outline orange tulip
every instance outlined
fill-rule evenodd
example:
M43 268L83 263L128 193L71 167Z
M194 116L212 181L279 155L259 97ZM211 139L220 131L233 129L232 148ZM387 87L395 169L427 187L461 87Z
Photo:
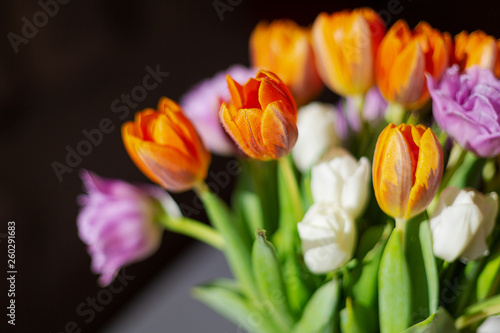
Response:
M301 105L306 103L314 98L321 92L323 85L316 69L311 42L310 30L300 26L291 20L275 20L269 24L266 22L260 22L253 31L250 38L250 54L253 67L259 68L271 71L277 74L290 89L296 100L297 104Z
M158 111L149 108L135 114L135 120L122 125L122 136L126 150L139 169L154 182L169 190L178 192L187 190L206 178L207 171L211 158L210 154L203 145L194 127L186 117L178 104L167 98L161 98L158 104Z
M246 154L252 158L262 160L277 159L289 153L295 144L298 134L296 125L297 117L297 109L293 98L287 87L275 74L265 71L260 71L255 78L249 79L243 87L227 75L227 81L232 100L231 104L223 103L220 110L220 119L226 131Z
M362 8L351 11L345 10L341 12L331 14L323 13L319 14L312 27L313 43L319 75L325 84L333 91L343 96L365 94L374 84L374 60L380 43L385 33L385 27L381 19L376 12L368 8Z
M456 35L454 39L454 44L453 63L458 64L461 70L468 68L475 65L492 70L492 72L495 68L497 55L497 46L495 38L486 34L486 33L480 30L478 30L468 34L465 30Z
M400 104L409 109L415 109L422 105L430 98L426 85L425 73L429 73L435 80L439 80L449 64L449 44L446 40L446 36L434 29L427 22L420 22L412 32L404 20L399 20L391 27L382 41L378 50L375 68L376 82L382 94L387 101Z
M435 134L429 129L422 125L417 126L402 124L397 127L393 124L389 124L382 132L379 137L376 146L373 163L373 183L375 195L379 205L385 213L397 219L402 219L406 220L420 213L427 208L437 191L440 183L443 171L443 154L441 146Z

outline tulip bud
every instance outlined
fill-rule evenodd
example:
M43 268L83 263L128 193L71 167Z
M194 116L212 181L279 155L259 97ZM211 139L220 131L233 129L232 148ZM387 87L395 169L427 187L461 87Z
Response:
M136 113L134 122L127 122L122 127L122 136L126 150L139 169L154 182L171 191L184 191L189 189L206 178L207 171L211 158L210 154L205 148L193 125L184 115L179 105L167 98L161 98L158 105L158 111L147 109Z
M316 165L312 168L311 179L311 190L314 202L331 202L337 205L343 209L354 219L360 216L366 205L368 198L368 191L370 172L370 161L364 156L358 162L348 153L340 149L336 149L328 154L330 159Z
M356 241L356 226L349 214L334 204L325 202L323 203L317 203L310 207L303 219L297 226L302 243L302 248L304 255L304 261L311 272L318 274L326 273L341 267L349 261L352 257L355 249Z
M429 129L422 125L417 126L402 124L397 127L393 124L389 124L381 133L377 141L373 162L373 183L375 195L380 208L387 214L397 219L402 219L406 220L420 213L425 210L437 192L443 174L443 155L442 148L435 134Z
M162 213L158 208L159 202L169 214L175 216L181 216L180 209L172 198L161 188L154 186L146 186L138 187L119 180L103 179L92 173L85 171L80 175L89 195L79 196L79 202L82 207L77 220L79 236L88 246L89 253L92 257L92 271L101 274L99 281L102 286L108 285L113 279L121 267L143 259L154 253L158 248L161 242L163 229L154 220Z
M468 34L465 30L455 36L454 41L453 63L459 65L462 72L465 69L476 65L493 71L495 69L497 54L497 42L493 36L490 36L480 30L478 30Z
M434 79L439 80L447 67L449 58L445 39L441 33L425 22L420 22L412 32L404 20L399 20L391 27L382 41L378 50L375 68L376 81L381 93L387 101L397 103L411 109L417 108L424 104L430 98L426 86L425 73L429 73Z
M255 78L249 79L243 87L227 75L227 81L232 100L231 104L223 103L220 110L220 119L226 131L246 154L252 158L262 160L277 159L288 154L295 144L298 134L296 125L297 117L297 109L293 97L285 84L272 72L260 71Z
M303 172L309 170L321 157L325 152L339 143L335 128L335 108L333 105L316 102L313 102L299 109L298 115L297 126L300 135L292 152L295 163L298 169Z
M317 72L311 42L310 30L298 25L293 20L276 20L270 23L261 22L256 26L251 35L250 42L250 52L252 64L255 67L271 71L279 76L290 89L298 105L303 105L315 97L321 92L323 85L321 80Z
M364 94L374 83L374 62L378 47L386 29L381 19L374 10L367 8L362 8L351 11L347 10L329 15L325 13L319 14L312 27L313 43L319 75L323 81L332 91L343 96Z
M430 223L433 239L433 248L435 256L451 262L460 257L470 260L475 260L483 256L488 254L487 238L493 230L498 210L498 195L494 192L484 195L472 189L460 189L453 187L447 187L441 192L437 206L430 219Z

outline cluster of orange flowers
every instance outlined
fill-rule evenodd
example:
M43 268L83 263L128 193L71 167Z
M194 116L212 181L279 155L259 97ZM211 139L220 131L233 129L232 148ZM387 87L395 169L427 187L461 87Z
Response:
M427 22L420 22L412 31L404 20L399 20L386 32L383 21L373 9L363 8L351 11L347 10L331 14L320 13L310 29L301 27L291 20L277 20L270 24L260 23L252 34L250 43L252 60L255 67L274 71L290 88L299 105L314 98L321 90L321 81L330 89L341 96L364 95L370 87L376 84L387 101L398 103L410 109L418 108L429 99L425 81L425 72L438 81L447 67L457 63L463 69L476 65L492 70L500 78L500 41L481 31L476 31L469 34L464 31L456 35L454 40L448 32L443 33L433 28Z
M438 80L449 65L456 63L463 69L473 65L478 65L491 69L500 77L500 42L480 31L470 33L462 32L452 39L449 33L442 33L422 21L412 31L404 20L398 21L387 31L380 17L373 9L363 8L330 14L320 13L310 28L301 27L291 20L278 20L271 23L258 23L250 38L251 61L254 67L264 69L242 86L228 76L227 80L232 102L221 106L220 117L222 125L242 151L252 158L264 160L277 159L289 153L297 140L297 107L311 100L319 94L324 84L337 94L344 96L362 96L376 84L387 102L400 104L408 109L418 108L429 100L425 75L429 75ZM191 188L205 179L211 158L193 126L176 103L165 98L160 100L157 110L147 109L136 114L135 121L124 124L122 134L126 149L140 170L153 181L172 191L183 191ZM401 135L418 136L433 141L436 137L427 137L422 128L408 130L403 128L397 132ZM406 212L395 212L393 208L386 207L385 211L392 211L393 216L408 216ZM417 169L409 173L417 176L417 185L420 174L430 171ZM432 167L436 167L436 159L443 158L433 153ZM396 195L388 188L390 180L382 192ZM394 179L393 184L401 184Z

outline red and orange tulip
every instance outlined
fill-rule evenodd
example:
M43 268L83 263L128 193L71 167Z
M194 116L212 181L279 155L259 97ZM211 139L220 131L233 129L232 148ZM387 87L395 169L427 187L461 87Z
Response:
M323 13L319 14L312 27L314 49L319 73L322 80L332 91L342 96L361 95L367 92L374 84L374 62L378 47L385 33L385 27L381 19L374 10L367 8L362 8L351 11L347 10L331 14Z
M434 79L439 80L448 66L449 60L449 42L443 34L425 22L420 22L412 32L404 20L399 20L391 27L382 41L378 50L375 73L377 84L382 94L387 101L400 104L409 109L415 109L422 105L430 98L426 85L425 73L429 73Z
M262 160L277 159L289 153L295 144L298 134L296 125L297 117L297 109L293 98L287 87L275 74L265 71L260 71L255 78L249 79L243 87L227 75L227 81L232 100L231 104L223 103L220 110L220 119L226 131L246 154L252 158Z
M385 213L397 219L402 219L406 220L420 213L427 208L437 192L443 174L443 154L441 146L435 134L429 129L422 125L417 126L402 124L397 127L393 124L389 124L382 132L379 137L376 146L373 163L373 181L375 196L380 207Z
M493 71L496 65L498 48L497 47L497 42L494 37L487 35L484 31L478 30L468 34L465 30L456 35L454 39L454 44L453 63L458 64L461 70L468 68L475 65L492 70Z
M276 20L270 23L264 22L260 22L253 31L250 38L250 54L253 67L271 71L277 74L290 89L298 105L304 104L316 97L322 90L323 84L317 73L311 41L310 29L305 28L300 26L291 20L284 19L282 20Z
M122 136L126 150L139 169L154 182L169 190L178 192L188 190L206 178L207 171L211 158L210 154L203 145L194 127L186 117L178 104L167 98L161 98L158 104L158 111L149 108L136 113L134 121L125 123L122 127Z

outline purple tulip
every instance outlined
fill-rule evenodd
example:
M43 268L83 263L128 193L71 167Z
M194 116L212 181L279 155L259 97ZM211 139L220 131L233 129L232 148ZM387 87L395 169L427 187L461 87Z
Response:
M458 65L448 68L438 85L429 75L427 80L429 89L433 102L433 115L438 125L452 138L456 141L466 150L471 151L481 157L493 157L500 154L500 81L496 79L490 70L477 67L468 68L464 74L460 75Z
M181 97L180 103L187 117L191 120L202 140L209 150L220 155L232 155L236 153L238 149L231 138L227 134L220 123L219 112L222 102L229 102L231 98L227 85L226 78L226 74L230 75L233 79L242 84L255 75L257 71L240 65L234 65L227 70L218 73L212 78L207 79L199 83L190 89L185 95Z
M138 187L119 180L104 179L91 172L84 170L80 175L88 194L79 196L78 200L82 208L77 219L79 235L82 241L88 245L88 251L92 258L91 268L93 272L100 275L99 281L100 285L105 286L111 283L120 268L128 264L145 259L157 250L161 242L163 228L154 222L154 218L162 213L158 203L162 204L170 212L180 215L180 211L171 197L161 188L154 186L146 186Z

